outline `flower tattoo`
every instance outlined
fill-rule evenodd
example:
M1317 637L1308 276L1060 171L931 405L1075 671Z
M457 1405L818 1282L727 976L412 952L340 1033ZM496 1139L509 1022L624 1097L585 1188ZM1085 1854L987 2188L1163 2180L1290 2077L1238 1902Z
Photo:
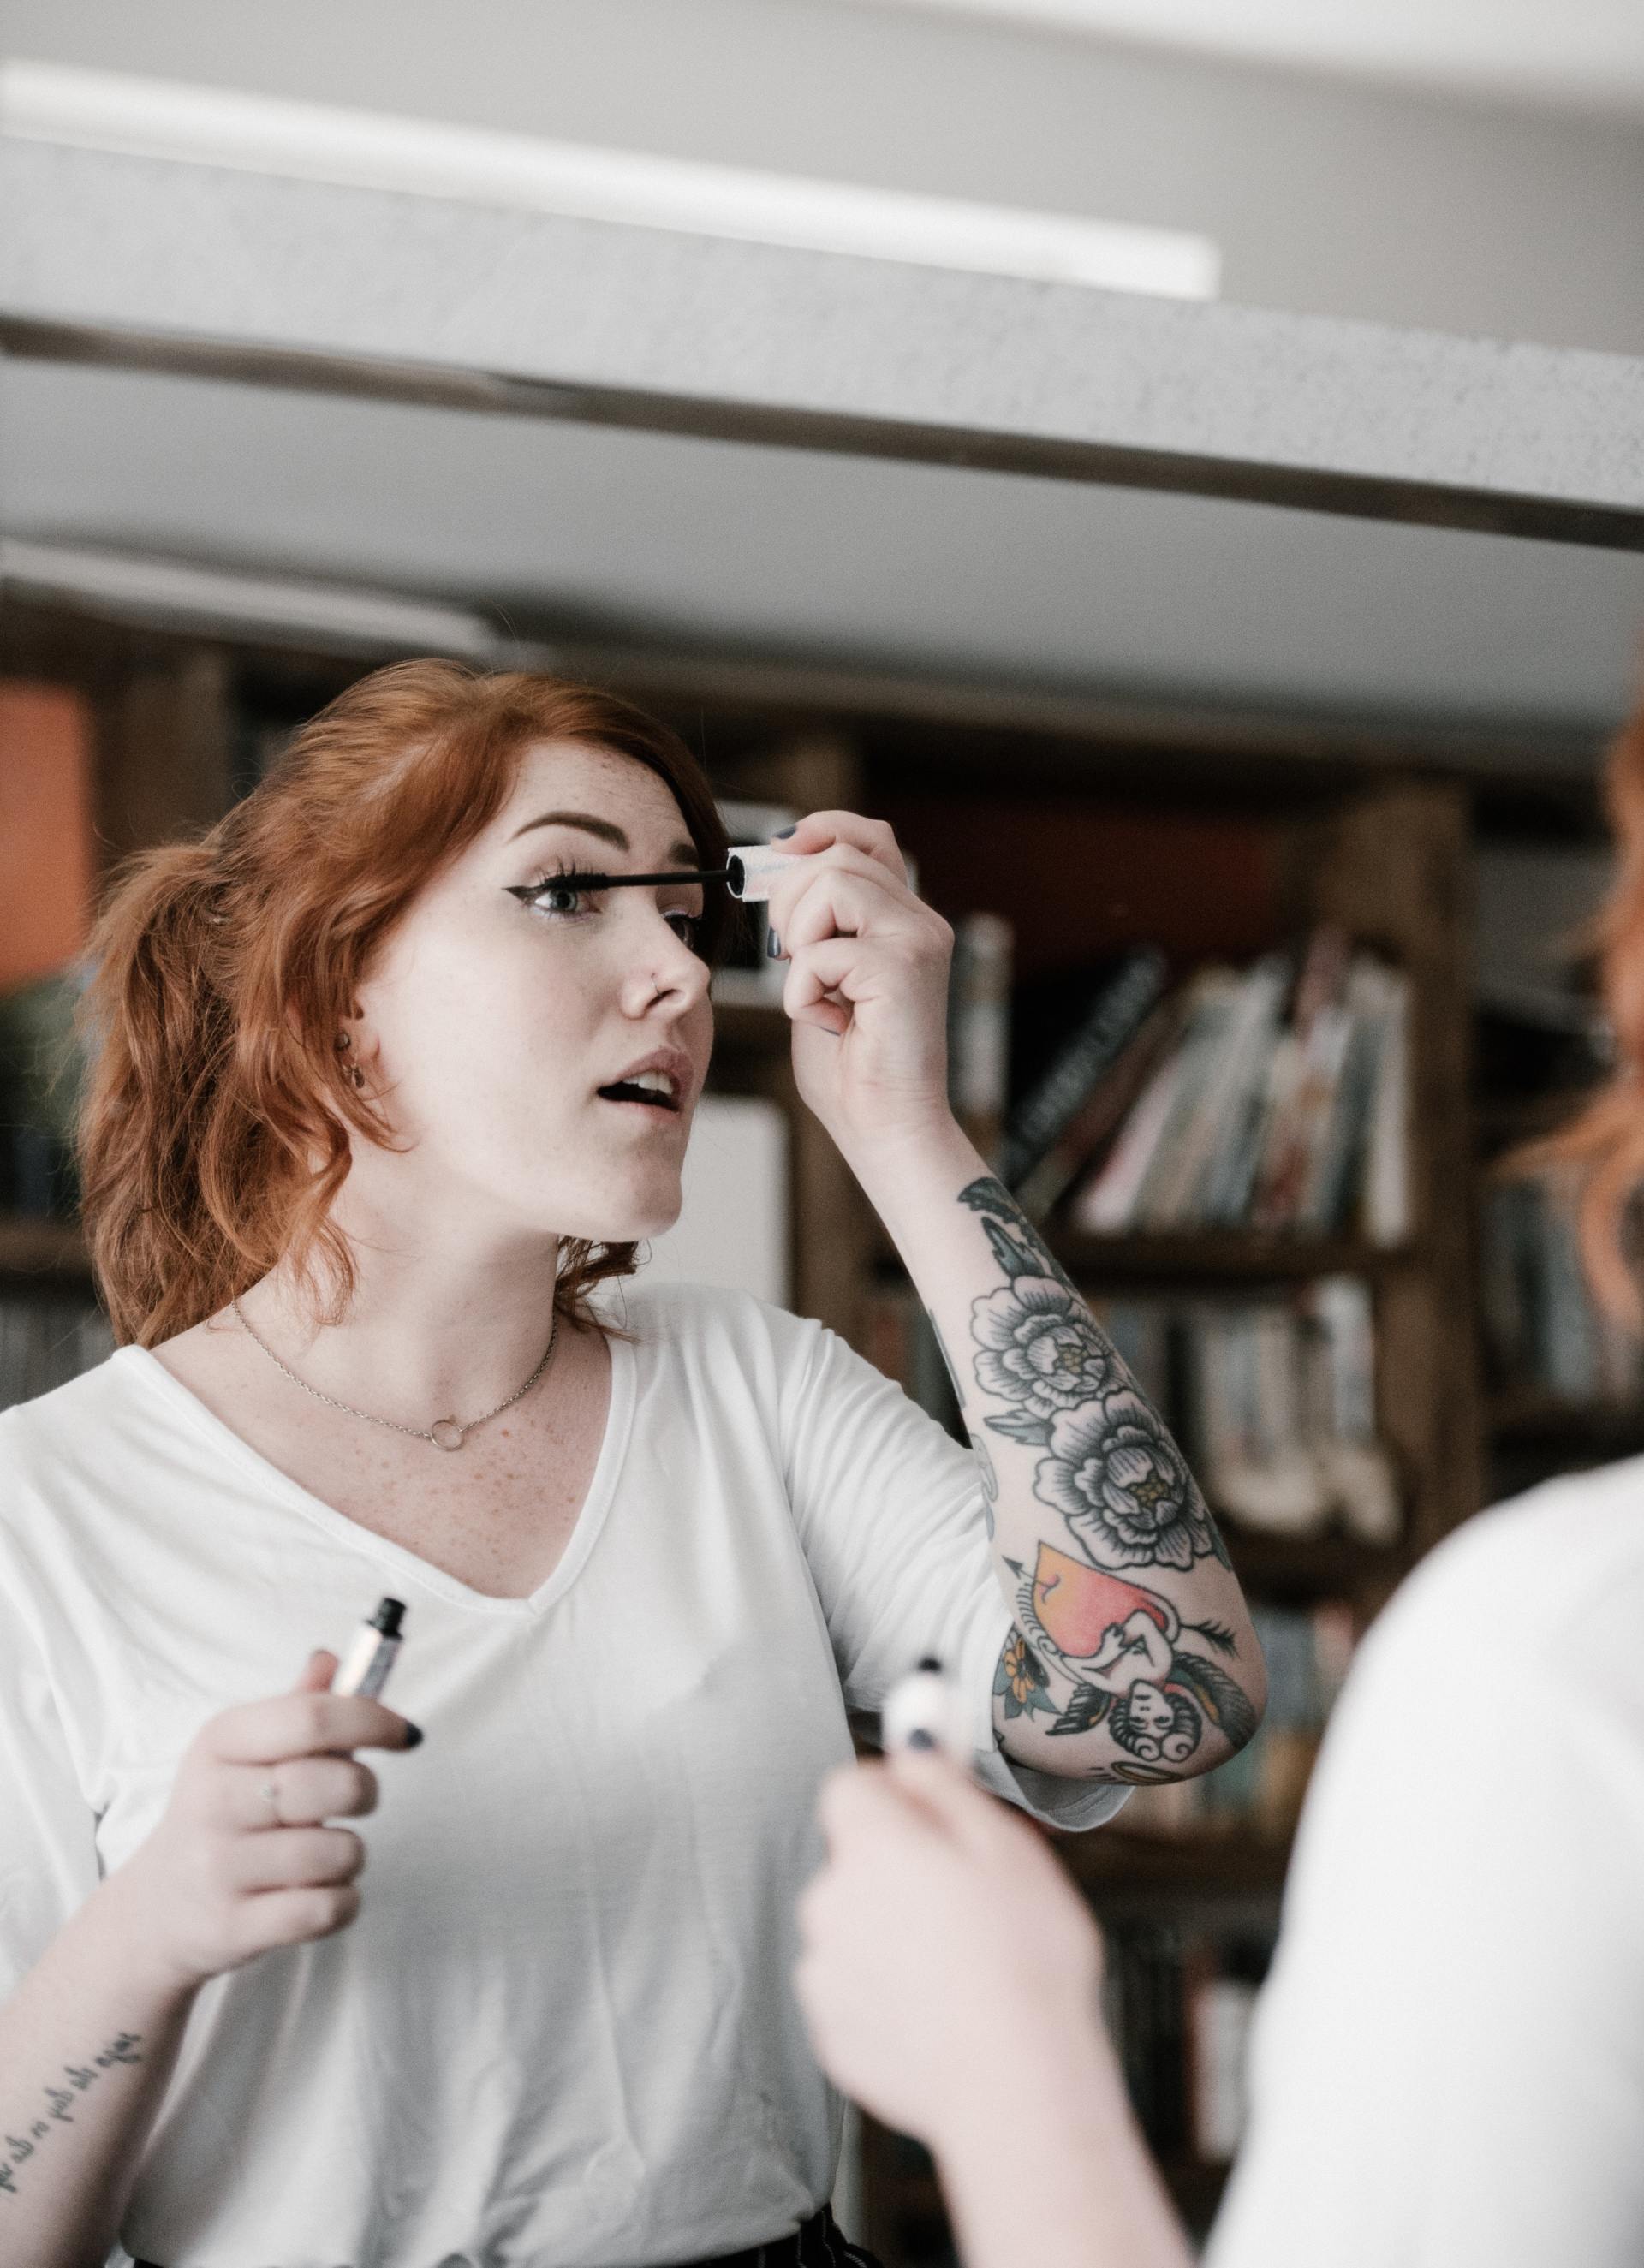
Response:
M1043 1712L1055 1714L1055 1705L1050 1697L1048 1674L1034 1653L1021 1629L1014 1627L1000 1656L993 1685L994 1693L1004 1697L1004 1714L1007 1719L1022 1714Z
M1181 1455L1139 1394L1123 1388L1095 1403L1058 1417L1051 1426L1048 1455L1039 1463L1034 1494L1062 1513L1100 1565L1166 1565L1189 1571L1197 1557L1220 1554L1213 1528Z
M1080 1301L1063 1285L1047 1277L1022 1276L1008 1285L973 1302L972 1333L981 1349L975 1364L976 1382L987 1393L1014 1402L1033 1417L1047 1418L1084 1404L1116 1382L1115 1358Z

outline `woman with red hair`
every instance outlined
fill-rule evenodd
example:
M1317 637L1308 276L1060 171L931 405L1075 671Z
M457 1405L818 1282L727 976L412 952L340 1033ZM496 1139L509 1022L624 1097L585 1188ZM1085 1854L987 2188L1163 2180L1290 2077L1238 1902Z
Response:
M1470 1522L1426 1559L1368 1633L1332 1718L1295 1844L1276 1960L1256 2020L1249 2131L1205 2257L1209 2268L1633 2268L1644 2251L1644 1458L1547 1483ZM1187 2268L1189 2250L1137 2130L1097 2009L1101 1943L1082 1902L1033 1833L989 1803L952 1762L924 1756L837 1775L823 1796L831 1859L805 1899L800 1991L824 2064L845 2089L935 2154L969 2268ZM1620 862L1600 932L1615 1073L1567 1130L1520 1160L1583 1176L1581 1238L1595 1290L1635 1330L1643 1320L1630 1222L1644 1168L1644 709L1614 744L1607 785ZM1051 1593L1044 1610L1054 1624L1077 1610Z
M704 776L675 736L618 700L550 679L415 663L364 680L308 725L267 779L204 837L136 860L100 917L81 1154L85 1226L119 1345L108 1362L0 1419L0 2253L18 2264L102 2261L116 2236L146 2264L410 2268L506 2260L587 2268L682 2262L817 2268L851 2257L829 2213L842 2111L811 2058L787 1977L819 1779L851 1751L846 1720L927 1652L947 1660L962 1690L977 1771L1002 1794L1068 1828L1107 1818L1132 1779L1210 1769L1254 1726L1261 1661L1224 1550L1178 1454L1083 1305L947 1110L943 1035L950 931L912 892L889 829L847 811L810 814L779 847L796 855L772 890L798 1085L879 1210L950 1351L966 1346L974 1450L963 1448L829 1331L745 1295L636 1278L637 1244L671 1225L711 1040L709 975L726 926L725 836ZM1167 1766L1140 1764L1082 1693L1079 1653L1029 1657L1012 1615L1019 1573L1044 1543L1166 1599L1193 1707ZM408 1607L395 1694L429 1728L416 1761L372 1773L352 1752L413 1746L417 1727L379 1699L330 1691L339 1639L387 1593Z

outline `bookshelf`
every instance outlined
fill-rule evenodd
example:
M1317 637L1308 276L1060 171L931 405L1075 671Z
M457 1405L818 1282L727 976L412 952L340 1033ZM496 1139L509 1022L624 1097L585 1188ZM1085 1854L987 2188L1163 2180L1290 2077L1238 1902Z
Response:
M895 719L791 708L738 690L733 671L716 698L697 676L673 699L655 671L632 691L682 726L725 796L883 814L918 863L922 890L947 916L1002 913L1029 968L1114 943L1160 938L1180 974L1217 956L1242 961L1322 921L1335 922L1409 977L1411 1228L1398 1243L1225 1230L1101 1237L1049 1231L1058 1258L1089 1296L1248 1297L1346 1275L1368 1286L1376 1332L1376 1424L1397 1465L1406 1517L1397 1541L1375 1545L1340 1532L1286 1537L1225 1525L1235 1563L1253 1601L1297 1616L1343 1602L1361 1630L1420 1555L1480 1505L1485 1416L1475 1333L1474 1149L1469 1114L1468 797L1458 786L1321 763L1225 766L1090 743L1076 772L1067 747L1001 726L997 700L976 727L904 728ZM127 849L210 821L249 784L282 731L387 654L296 652L19 604L0 630L0 673L77 687L94 718L94 814L102 869ZM903 1281L897 1257L824 1133L798 1103L780 1005L734 1001L719 1008L711 1084L719 1093L771 1098L787 1112L792 1139L793 1301L873 1357L875 1305ZM1275 1925L1288 1837L1224 1820L1172 1833L1120 1822L1058 1846L1110 1932L1146 1926L1243 1938ZM939 2194L917 2148L864 2122L862 2236L892 2268L921 2268L950 2257ZM85 1258L72 1223L0 1219L0 1300L91 1294ZM1159 2154L1177 2200L1196 2226L1209 2220L1225 2169L1176 2143ZM1106 862L1124 864L1124 899L1097 886ZM1537 1411L1494 1410L1498 1425L1534 1427ZM1044 845L1066 851L1046 887Z

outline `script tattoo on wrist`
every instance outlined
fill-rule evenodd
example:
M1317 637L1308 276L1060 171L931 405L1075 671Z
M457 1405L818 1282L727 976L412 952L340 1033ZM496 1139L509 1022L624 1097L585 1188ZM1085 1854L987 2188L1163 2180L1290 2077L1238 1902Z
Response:
M136 2051L144 2036L121 2031L86 2065L66 2065L62 2067L70 2083L68 2088L48 2083L43 2091L48 2110L44 2117L36 2117L21 2132L6 2130L0 2136L0 2195L18 2195L17 2169L33 2157L37 2147L49 2137L54 2124L72 2124L74 2097L93 2085L100 2075L115 2064L138 2064L144 2058Z
M1230 1565L1225 1545L1178 1449L1068 1277L999 1182L990 1175L966 1185L958 1200L977 1216L1006 1281L971 1303L972 1379L982 1395L1007 1408L981 1419L985 1430L1039 1451L1033 1494L1058 1514L1072 1551L1043 1542L1032 1572L1008 1561L1019 1581L1017 1619L997 1666L994 1689L1005 1718L1047 1716L1051 1734L1078 1734L1104 1727L1120 1754L1092 1776L1132 1780L1171 1779L1215 1727L1235 1749L1254 1734L1257 1719L1248 1697L1213 1655L1236 1656L1234 1633L1218 1623L1190 1624L1144 1578L1154 1569L1190 1572L1201 1557ZM966 1412L977 1456L988 1455L982 1433Z

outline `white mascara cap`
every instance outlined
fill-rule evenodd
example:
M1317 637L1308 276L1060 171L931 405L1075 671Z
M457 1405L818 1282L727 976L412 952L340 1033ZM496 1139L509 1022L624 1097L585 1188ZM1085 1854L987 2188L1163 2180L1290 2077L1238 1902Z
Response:
M940 1663L927 1656L914 1671L896 1683L886 1696L881 1716L881 1743L887 1755L911 1749L939 1749L960 1764L969 1764L969 1742L963 1704L958 1687L942 1673Z
M730 896L744 902L765 902L769 898L771 884L790 865L807 854L778 851L764 844L734 845L727 853L726 884Z

